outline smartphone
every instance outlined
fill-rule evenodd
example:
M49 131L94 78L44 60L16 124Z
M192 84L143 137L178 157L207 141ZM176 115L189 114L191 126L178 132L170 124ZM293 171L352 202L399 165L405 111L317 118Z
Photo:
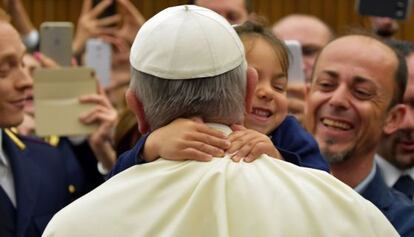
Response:
M41 53L52 59L61 66L66 67L71 66L72 52L73 26L72 22L45 22L41 24L40 31L40 49Z
M103 18L111 16L116 14L116 5L115 0L112 0L111 4L97 17L99 18ZM103 0L93 0L93 7L94 7L99 4Z
M88 40L86 44L85 57L85 65L95 70L97 78L102 86L105 87L109 86L110 82L112 55L112 48L110 44L98 38L93 38Z
M79 121L79 116L82 114L92 110L95 105L87 103L83 104L79 102L79 97L83 95L96 94L98 90L96 80L94 76L93 69L84 67L74 67L70 68L42 68L35 71L34 76L34 84L35 122L36 126L35 131L38 136L46 136L53 135L64 136L89 134L96 130L97 125L85 125Z
M411 12L412 0L357 0L355 4L356 4L356 8L359 14L362 15L374 16L383 17L389 17L394 19L403 20L408 18Z
M288 55L289 59L288 78L288 83L291 84L297 84L299 83L304 84L305 82L305 78L303 68L301 44L298 41L294 40L285 40L284 42L286 45L289 51Z

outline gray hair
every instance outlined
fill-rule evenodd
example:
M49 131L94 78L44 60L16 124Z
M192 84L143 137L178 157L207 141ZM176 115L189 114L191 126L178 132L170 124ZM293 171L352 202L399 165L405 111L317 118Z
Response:
M200 78L180 80L172 80L160 78L155 76L138 71L132 68L130 88L140 100L143 105L145 116L151 131L166 125L175 119L180 118L186 118L194 116L199 116L206 122L215 122L219 123L230 124L243 121L244 111L244 105L246 90L246 65L243 64L228 72L215 76L207 78Z

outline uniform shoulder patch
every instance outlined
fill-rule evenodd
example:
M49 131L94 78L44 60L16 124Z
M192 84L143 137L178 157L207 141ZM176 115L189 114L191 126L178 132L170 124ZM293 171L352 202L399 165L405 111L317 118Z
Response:
M45 141L40 138L33 136L29 136L18 134L9 129L5 129L5 132L16 145L22 150L23 150L26 148L26 144L30 143L33 144L38 144L48 146L52 146L47 142Z
M9 129L4 129L5 134L10 138L13 142L20 150L24 150L26 147L25 143L21 140L19 136L11 130Z

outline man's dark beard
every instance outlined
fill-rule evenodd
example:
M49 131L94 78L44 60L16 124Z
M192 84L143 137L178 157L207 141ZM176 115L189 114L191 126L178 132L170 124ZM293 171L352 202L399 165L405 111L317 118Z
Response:
M347 160L350 159L350 158L353 153L353 146L351 149L340 152L330 152L329 150L329 146L335 144L335 141L331 140L326 140L327 147L326 149L322 148L321 147L321 152L326 161L330 164L334 164L342 162Z
M351 152L350 151L346 151L339 153L333 153L322 150L321 151L321 152L326 161L330 164L334 164L342 162L348 160L350 157Z
M397 151L396 144L402 142L402 140L414 140L414 131L410 130L399 130L395 136L396 136L396 140L394 142L392 146L392 151L394 151L387 155L389 155L389 157L394 157L388 161L401 170L412 169L410 168L414 167L414 162L402 162L396 157L398 156ZM403 156L406 155L411 155L406 152L403 152L406 154L402 154Z

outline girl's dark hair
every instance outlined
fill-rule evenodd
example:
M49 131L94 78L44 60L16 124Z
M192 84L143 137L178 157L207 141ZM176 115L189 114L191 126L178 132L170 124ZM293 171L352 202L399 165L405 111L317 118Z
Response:
M251 21L247 21L242 24L235 27L236 31L243 42L243 43L251 37L257 37L263 39L270 44L273 48L275 52L278 57L281 64L282 70L285 74L287 78L288 74L289 62L289 52L284 42L276 37L268 28L265 28L262 24L255 22ZM247 54L249 49L246 49L246 54Z

